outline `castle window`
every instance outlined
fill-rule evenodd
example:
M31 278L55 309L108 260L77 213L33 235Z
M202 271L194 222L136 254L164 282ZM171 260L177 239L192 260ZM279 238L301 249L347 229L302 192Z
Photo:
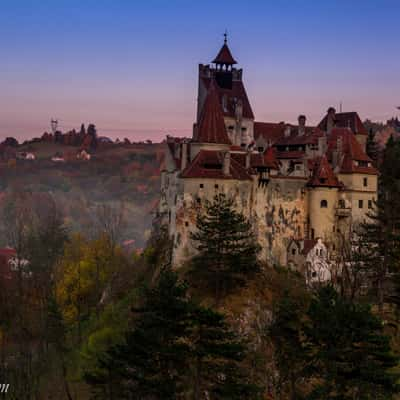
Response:
M243 127L241 128L242 132L244 132L248 129L245 127Z
M338 203L339 207L339 208L344 209L345 207L345 201L344 199L340 199Z
M368 180L365 176L363 179L363 186L366 187L368 186Z
M358 203L359 208L362 209L363 207L363 200L359 200Z
M322 201L321 199L320 206L322 208L326 208L328 207L328 203L327 200L323 199Z
M231 125L227 127L229 128L228 129L231 131L235 128L233 127L235 126Z
M371 209L373 208L373 205L372 200L368 200L368 208Z
M294 247L292 250L292 255L296 255L296 250Z
M204 188L204 184L201 183L199 186L200 188Z
M188 227L189 226L189 222L187 221L185 221L185 226Z
M314 239L315 235L315 232L313 228L311 230L311 239Z
M199 198L196 199L198 205L199 204L200 206L201 202L201 198L197 197Z
M219 187L218 183L217 185L216 183L214 186L215 189L218 189Z
M263 153L264 149L263 147L258 147L258 151L259 153Z

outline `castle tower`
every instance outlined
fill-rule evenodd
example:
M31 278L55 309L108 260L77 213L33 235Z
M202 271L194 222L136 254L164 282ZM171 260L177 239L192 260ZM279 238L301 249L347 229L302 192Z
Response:
M199 80L197 106L197 117L194 129L194 136L196 136L196 132L201 119L207 96L212 81L214 81L219 102L223 116L228 136L232 145L246 147L254 141L254 115L250 105L242 79L242 69L238 69L234 66L238 63L233 56L227 42L227 38L225 33L224 42L217 55L210 64L205 65L199 64Z
M308 183L308 204L309 226L309 237L312 239L321 238L324 240L328 240L333 237L335 226L335 215L338 198L338 192L341 186L340 182L334 173L325 155L324 155L315 162L312 175Z

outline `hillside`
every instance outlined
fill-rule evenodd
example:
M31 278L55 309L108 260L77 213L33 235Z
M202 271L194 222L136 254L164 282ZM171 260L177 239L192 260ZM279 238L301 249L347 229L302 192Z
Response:
M163 156L162 144L114 144L93 152L89 162L76 159L78 148L62 144L45 142L38 142L17 146L16 152L31 152L36 156L35 160L10 159L0 162L0 199L15 189L32 192L33 196L45 193L52 195L64 216L66 224L70 231L86 232L92 226L91 217L98 205L106 205L116 208L122 207L126 221L126 228L123 234L123 241L135 242L135 247L142 247L151 224L151 213L157 202L159 190L159 169ZM56 153L64 155L65 162L55 162L50 159ZM0 245L8 245L2 239Z

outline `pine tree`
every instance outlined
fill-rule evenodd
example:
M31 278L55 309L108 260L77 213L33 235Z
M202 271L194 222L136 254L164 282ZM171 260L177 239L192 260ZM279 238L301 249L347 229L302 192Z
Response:
M316 384L307 398L324 400L337 399L345 400L392 399L393 394L398 393L398 387L396 383L399 376L390 371L400 361L391 353L389 338L383 335L382 331L383 327L381 321L372 314L369 306L354 303L340 296L331 286L321 287L312 300L307 315L309 322L305 325L303 335L309 369L309 375Z
M191 237L199 254L193 258L191 272L195 279L213 287L217 304L227 290L237 285L244 284L247 278L259 270L257 255L260 250L250 223L243 215L235 210L233 200L228 198L223 194L216 195L213 202L206 201L205 212L198 215L196 223L196 232L192 233Z
M397 162L400 157L400 143L396 142L391 138L388 142L383 155L379 185L379 193L378 198L375 202L373 210L368 215L368 220L362 224L359 234L359 240L360 254L366 268L373 277L373 286L376 290L379 308L382 310L385 299L385 284L387 281L389 273L398 273L400 264L400 167Z
M117 346L112 346L106 353L99 355L97 368L86 373L85 380L91 385L98 398L111 399L138 399L165 400L185 397L195 400L204 399L207 392L211 400L236 400L257 399L259 391L257 386L252 384L245 372L241 369L240 364L246 354L244 345L229 328L222 315L202 306L188 298L186 285L179 282L176 272L167 269L161 273L157 287L146 292L144 305L140 310L134 328L127 333L125 342Z
M283 297L274 307L274 319L268 331L274 345L274 352L276 364L279 371L279 389L284 392L286 391L290 393L290 399L295 400L299 398L298 382L302 379L305 365L305 351L301 337L302 321L305 310L303 304L286 290Z
M145 295L146 300L133 330L127 333L125 343L111 348L108 352L99 357L99 367L97 371L88 372L85 377L88 383L92 385L98 393L103 394L104 398L109 398L111 389L118 390L112 398L158 399L163 400L174 399L182 390L182 381L187 370L185 361L187 357L188 345L181 339L185 337L188 328L189 306L186 296L186 286L178 282L176 274L169 271L161 274L158 285L153 289L147 291Z
M227 399L231 400L258 399L260 394L260 388L253 384L240 365L246 354L246 348L239 338L232 331L227 324L223 315L209 308L195 306L192 313L192 326L189 338L190 343L193 374L193 400L203 400L206 392L212 400Z

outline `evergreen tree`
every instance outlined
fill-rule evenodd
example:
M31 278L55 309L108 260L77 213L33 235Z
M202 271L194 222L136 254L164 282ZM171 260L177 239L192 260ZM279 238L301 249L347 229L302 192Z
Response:
M400 256L400 166L398 162L400 155L400 143L396 142L391 138L388 142L384 152L381 166L378 198L375 202L373 210L368 215L369 219L361 225L358 242L360 249L360 254L366 268L373 276L373 286L377 294L378 302L381 312L385 299L385 284L387 281L389 273L394 273L399 271Z
M215 195L213 202L206 201L205 212L198 215L196 223L196 232L192 233L191 237L199 254L193 258L191 268L192 275L197 281L213 286L217 304L227 290L239 284L244 284L248 277L259 270L257 259L259 248L250 223L243 215L234 209L234 202L223 194Z
M185 396L194 400L204 399L207 392L211 400L230 399L257 399L259 389L251 383L239 364L245 356L245 347L230 330L223 316L192 301L187 296L187 287L178 281L177 274L167 269L161 273L158 284L154 289L146 291L144 306L139 311L139 316L133 329L126 334L126 339L124 343L110 348L105 354L99 355L97 369L86 372L85 379L93 388L98 398L113 399L140 399L159 400L177 399Z
M169 271L162 273L158 284L154 289L148 290L145 296L146 300L133 330L127 333L125 343L111 348L106 354L99 357L99 370L86 374L85 378L99 392L106 398L158 399L163 400L174 399L183 390L182 382L187 366L185 362L188 351L188 345L181 339L185 337L188 328L189 304L186 297L186 286L178 282L176 274ZM111 397L109 388L119 388L117 393L112 394L116 397Z
M305 348L307 352L308 370L309 375L316 384L307 399L314 399L360 400L391 399L398 390L396 383L399 376L389 371L398 364L398 358L392 355L388 337L384 336L382 332L383 327L381 321L372 314L369 306L357 304L339 296L331 286L321 287L312 300L307 315L309 322L305 325L303 335Z
M192 315L192 326L189 337L189 341L191 349L191 363L193 371L192 379L193 383L193 400L200 400L205 398L205 392L212 400L227 399L234 400L255 399L259 398L260 388L253 384L240 365L246 354L245 346L231 330L225 320L223 315L209 308L204 308L200 306L195 306Z
M373 160L375 165L376 165L378 160L379 154L379 150L376 142L375 141L375 133L373 129L374 128L370 128L368 134L366 145L366 152L369 157Z
M279 371L279 390L282 392L288 392L291 400L299 399L298 383L302 378L305 365L305 351L301 337L302 321L305 310L303 304L286 290L282 299L274 306L274 320L268 331L274 345L274 352L276 364Z

